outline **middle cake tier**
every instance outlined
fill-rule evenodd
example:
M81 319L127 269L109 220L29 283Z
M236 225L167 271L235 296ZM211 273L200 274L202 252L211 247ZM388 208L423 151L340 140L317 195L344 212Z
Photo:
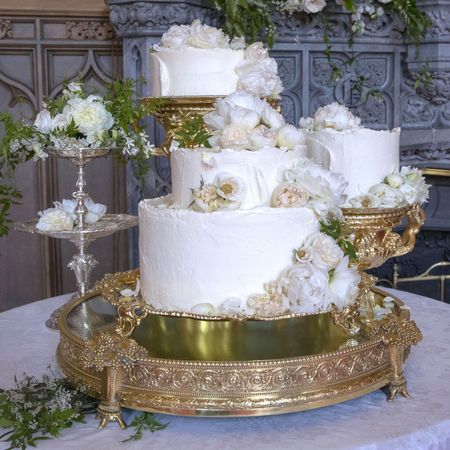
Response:
M171 195L161 198L141 201L139 208L141 290L145 300L157 309L189 311L198 312L201 305L209 305L220 314L223 304L231 299L239 299L243 304L252 295L263 293L265 284L276 280L280 273L293 263L293 252L310 235L319 231L319 222L313 210L306 208L280 208L260 207L249 210L221 211L206 214L192 210L173 208L173 199Z

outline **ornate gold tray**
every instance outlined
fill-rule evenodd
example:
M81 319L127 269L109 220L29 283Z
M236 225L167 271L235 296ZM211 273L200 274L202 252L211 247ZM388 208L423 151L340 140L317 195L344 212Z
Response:
M395 299L393 312L380 321L362 324L360 331L351 335L332 312L273 320L206 320L190 317L144 313L129 302L113 304L102 296L99 288L95 288L86 295L74 300L64 307L58 322L61 336L57 357L60 368L68 378L102 400L99 407L100 427L114 419L124 426L120 411L122 406L141 410L191 416L243 416L277 414L310 409L342 402L388 385L390 400L398 393L407 396L406 383L403 373L404 351L421 340L421 333L410 319L409 310L400 299ZM374 296L381 305L387 293L374 288ZM114 276L129 278L130 272Z

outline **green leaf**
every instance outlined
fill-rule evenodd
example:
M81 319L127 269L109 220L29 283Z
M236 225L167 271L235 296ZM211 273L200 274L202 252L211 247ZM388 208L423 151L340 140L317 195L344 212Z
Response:
M129 426L135 429L135 433L131 435L126 439L121 442L126 442L134 440L139 440L143 437L143 433L146 431L154 432L162 430L166 428L170 423L162 423L158 421L153 413L146 412L142 412L134 418Z
M203 121L203 117L197 114L190 118L185 120L183 124L176 130L174 135L174 139L178 141L181 147L187 148L204 147L210 147L208 140L211 136L206 127Z

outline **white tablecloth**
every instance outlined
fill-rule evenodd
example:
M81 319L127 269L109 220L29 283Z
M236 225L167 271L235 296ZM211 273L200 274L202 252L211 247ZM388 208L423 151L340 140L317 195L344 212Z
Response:
M412 315L424 334L424 340L418 346L413 348L405 369L411 399L398 398L392 403L387 403L384 392L378 391L342 404L316 410L268 417L236 418L223 419L164 416L159 417L171 423L166 429L152 434L146 434L143 440L124 444L122 440L128 437L129 432L120 430L116 424L110 424L106 429L99 431L94 417L90 416L85 424L79 424L65 431L61 438L38 443L38 449L71 449L75 450L106 449L178 449L182 450L199 449L290 449L362 449L366 450L423 449L450 450L450 306L437 301L401 292L398 296L406 301L412 310ZM44 322L51 311L68 299L68 295L38 302L8 311L0 314L0 387L9 387L13 385L13 376L24 373L41 375L49 364L56 368L55 351L59 337L58 333L45 329ZM0 449L7 448L1 442Z

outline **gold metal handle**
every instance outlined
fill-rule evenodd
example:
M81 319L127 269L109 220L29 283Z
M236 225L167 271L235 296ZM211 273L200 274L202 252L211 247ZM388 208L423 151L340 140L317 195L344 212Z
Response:
M416 236L424 222L426 217L424 212L420 205L414 203L410 208L406 214L408 221L408 226L404 231L401 237L401 244L396 250L392 257L396 257L404 255L412 251L415 245L416 240Z

